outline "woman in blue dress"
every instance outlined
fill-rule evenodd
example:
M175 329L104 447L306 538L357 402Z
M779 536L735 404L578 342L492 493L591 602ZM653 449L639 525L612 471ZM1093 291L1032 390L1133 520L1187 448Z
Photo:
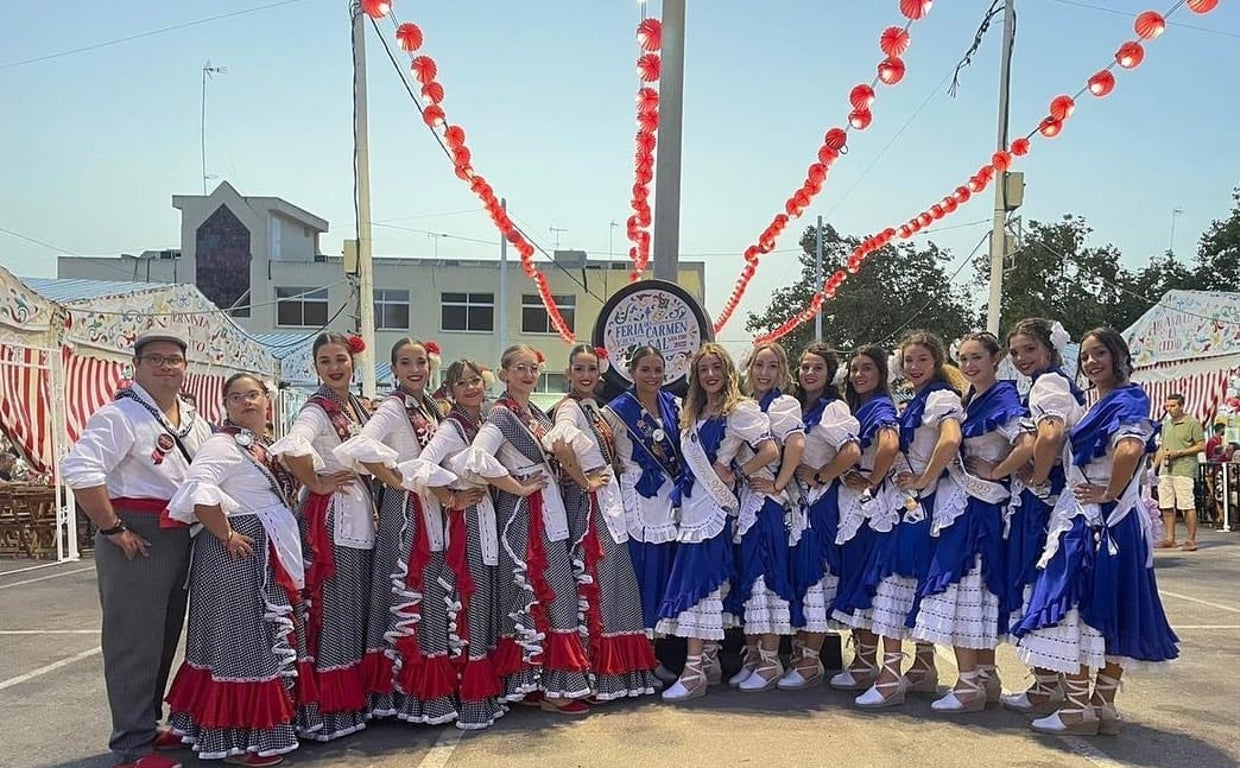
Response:
M726 627L723 600L728 593L733 575L733 523L740 505L735 492L737 479L745 480L779 459L779 450L769 431L769 421L756 402L741 395L737 371L728 353L719 345L709 341L690 357L688 391L681 417L681 448L684 465L680 480L681 515L674 563L659 611L658 632L687 639L687 658L679 680L661 695L667 701L683 701L704 696L708 685L721 681L718 651ZM739 441L751 447L753 456L742 463L729 460L737 454Z
M1080 366L1099 396L1097 402L1068 434L1067 487L1053 510L1046 545L1028 609L1013 631L1022 660L1034 667L1063 673L1066 687L1064 704L1056 711L1031 723L1035 731L1057 734L1118 734L1123 724L1114 702L1123 669L1162 665L1178 656L1177 638L1167 620L1159 598L1153 566L1150 520L1140 506L1139 478L1147 460L1155 427L1148 417L1151 403L1139 385L1130 382L1131 356L1122 336L1110 328L1088 332L1081 343ZM1090 672L1097 671L1091 696Z
M824 671L820 658L841 575L841 547L835 543L839 532L841 478L858 463L861 453L857 438L859 424L833 383L839 366L835 352L825 344L813 343L801 354L796 392L805 431L805 449L796 471L797 489L805 514L796 516L790 530L792 586L801 605L803 622L794 626L798 633L793 644L793 655L788 672L778 683L780 690L798 690L818 685L823 681Z
M873 631L883 639L883 665L873 686L854 701L862 709L879 709L902 703L906 692L937 693L937 673L933 644L918 641L916 657L906 676L901 674L902 640L909 636L907 623L914 608L917 585L926 577L930 563L932 522L939 494L955 491L955 483L945 474L947 465L957 457L961 439L960 423L964 415L959 393L948 381L946 347L937 335L917 330L906 336L899 350L904 375L916 392L900 417L900 443L903 455L896 469L895 483L903 498L903 504L887 506L885 519L871 519L871 524L881 534L866 566L865 583L874 589Z
M898 416L890 390L887 351L870 344L855 350L848 361L844 392L845 399L857 420L861 455L857 468L846 472L839 492L839 529L834 542L839 547L840 575L832 615L835 621L852 628L853 658L848 667L830 679L830 687L839 690L864 691L872 686L878 674L877 651L879 640L873 629L873 602L875 590L864 582L865 568L880 535L870 521L885 525L890 516L886 508L900 503L888 476L900 452Z
M657 621L657 613L672 567L677 532L674 493L681 466L680 449L680 400L664 390L665 362L662 353L654 346L641 346L629 357L627 367L633 387L612 400L602 412L614 436L620 472L618 479L628 531L628 547L641 598L644 628L652 635ZM678 676L660 663L654 674L665 683L674 682Z
M933 551L927 575L918 585L916 613L911 635L919 641L950 645L954 649L959 675L953 690L931 704L932 711L947 713L977 712L987 705L987 678L992 674L1001 621L1001 596L1004 592L1004 566L1003 515L1009 496L1008 484L983 479L966 472L960 459L954 459L948 466L948 476L939 482L931 528ZM997 464L1025 434L1024 411L1014 382L995 378L1004 353L993 333L973 333L961 340L958 355L961 372L970 385L965 397L965 418L961 425L962 455Z

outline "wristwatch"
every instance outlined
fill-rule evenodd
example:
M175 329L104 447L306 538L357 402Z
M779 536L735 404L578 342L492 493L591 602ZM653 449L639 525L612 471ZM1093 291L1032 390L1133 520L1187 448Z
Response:
M116 524L109 528L103 529L99 529L99 533L105 536L112 536L128 530L127 525L118 517Z

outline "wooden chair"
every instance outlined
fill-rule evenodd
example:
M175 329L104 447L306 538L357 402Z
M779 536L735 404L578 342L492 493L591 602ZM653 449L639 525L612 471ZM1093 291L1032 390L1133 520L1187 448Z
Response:
M0 554L16 554L22 552L22 529L15 513L12 484L0 484Z

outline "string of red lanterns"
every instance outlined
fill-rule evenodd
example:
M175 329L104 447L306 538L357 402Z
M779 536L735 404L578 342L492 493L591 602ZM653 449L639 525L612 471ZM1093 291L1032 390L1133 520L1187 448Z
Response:
M634 180L631 203L632 214L626 220L626 234L632 245L628 253L633 266L630 275L630 282L640 279L648 264L650 258L652 214L650 203L650 185L654 177L655 152L659 122L659 93L657 83L661 75L662 26L658 19L650 17L640 20L636 33L640 53L636 63L639 80L639 86L636 97L636 116L638 128L635 139Z
M1116 83L1113 68L1134 69L1144 60L1145 52L1140 41L1130 40L1121 44L1108 65L1088 78L1086 85L1073 95L1062 94L1052 99L1046 116L1041 119L1035 129L1011 142L1008 148L997 152L968 179L951 193L899 226L887 228L862 240L846 260L845 267L834 272L804 308L771 332L756 339L758 344L776 341L811 319L819 312L824 301L833 297L849 275L858 273L867 257L896 239L908 239L935 222L955 213L975 195L985 190L998 174L1008 172L1017 157L1027 156L1032 146L1031 139L1039 134L1044 138L1053 139L1061 134L1065 123L1074 112L1077 98L1087 92L1101 99L1113 92ZM1140 39L1148 42L1158 38L1166 29L1166 19L1184 5L1196 14L1206 14L1218 7L1218 0L1185 0L1164 13L1150 10L1139 14L1134 21L1134 30Z
M396 42L411 58L410 66L413 76L421 86L420 93L425 104L421 106L423 120L429 128L437 133L452 159L456 176L464 182L481 202L496 228L519 253L522 271L535 284L550 321L562 340L573 344L576 336L565 320L555 300L546 277L537 267L533 259L536 249L511 220L489 182L475 171L472 154L466 142L466 133L460 125L449 123L444 107L445 89L437 79L439 66L431 56L418 54L424 41L423 31L416 24L399 22L393 13L391 0L361 0L362 11L375 20L386 18L394 25Z
M791 220L799 218L823 188L831 167L847 149L848 130L862 131L869 127L873 120L872 106L877 97L876 85L895 86L905 77L906 67L903 57L911 43L909 31L912 24L924 18L931 9L934 0L900 0L899 9L906 20L903 26L890 26L880 34L879 47L885 57L878 65L875 77L868 83L860 83L852 88L849 95L850 110L844 127L832 127L826 133L817 153L817 161L809 165L803 185L786 200L783 211L775 215L756 241L744 250L745 265L725 306L714 324L714 333L719 334L732 317L757 269L761 256L774 250L778 239Z

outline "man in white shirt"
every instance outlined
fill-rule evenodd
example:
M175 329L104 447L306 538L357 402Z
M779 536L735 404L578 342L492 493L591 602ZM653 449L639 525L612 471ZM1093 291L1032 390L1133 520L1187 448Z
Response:
M62 465L63 480L73 491L78 504L98 528L94 553L102 613L101 637L106 685L113 725L109 746L119 759L118 768L180 768L180 763L152 750L179 747L179 738L158 728L168 676L180 638L186 607L186 583L190 546L188 528L168 520L165 507L183 481L193 455L210 434L210 426L177 396L186 376L186 343L167 333L147 333L135 340L133 384L94 414Z

